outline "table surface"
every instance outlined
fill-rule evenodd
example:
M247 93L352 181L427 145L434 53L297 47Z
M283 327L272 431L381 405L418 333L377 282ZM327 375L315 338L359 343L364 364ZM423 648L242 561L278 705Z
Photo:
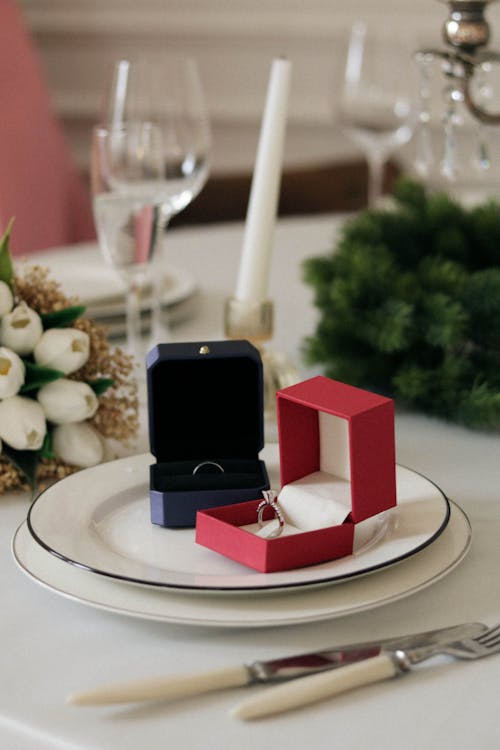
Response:
M224 748L271 750L282 747L302 748L311 742L315 748L370 749L473 748L487 750L499 747L498 688L500 681L500 656L473 663L436 661L399 680L376 685L297 711L258 722L244 724L230 717L230 709L245 696L263 688L246 688L169 703L100 708L77 708L64 704L68 692L116 680L222 667L296 652L475 620L491 625L500 622L500 579L498 572L500 553L500 436L474 432L417 414L398 413L396 419L397 461L426 475L465 510L471 522L474 540L467 556L454 571L423 591L391 604L330 621L276 628L240 629L189 627L135 619L95 609L56 595L24 576L15 565L10 550L11 536L27 514L28 498L20 492L0 497L0 575L1 615L0 746L6 750L85 749L155 750L164 747L220 750ZM306 376L300 357L300 341L314 329L315 315L310 288L301 283L301 259L330 250L340 219L328 216L280 220L276 232L270 289L277 308L273 347L287 353ZM240 224L174 230L166 236L164 259L188 270L199 280L201 291L199 314L173 329L174 340L222 339L222 306L235 287L243 230ZM144 431L136 448L140 452L146 447Z

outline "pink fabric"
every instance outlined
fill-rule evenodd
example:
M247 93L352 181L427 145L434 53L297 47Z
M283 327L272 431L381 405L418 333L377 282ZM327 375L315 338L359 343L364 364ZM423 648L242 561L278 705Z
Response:
M11 0L0 0L0 90L1 100L0 123L0 234L4 231L11 217L15 217L11 238L11 248L14 255L23 255L43 249L93 239L95 234L90 202L75 166L61 128L52 111L49 94L34 47L19 11Z
M134 218L135 259L135 263L146 263L149 259L151 248L151 242L153 238L154 226L153 214L154 210L152 206L144 206Z

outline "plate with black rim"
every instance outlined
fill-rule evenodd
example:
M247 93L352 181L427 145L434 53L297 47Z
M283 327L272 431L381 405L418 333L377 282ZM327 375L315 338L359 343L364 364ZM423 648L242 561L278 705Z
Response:
M405 467L396 466L398 504L394 509L359 525L353 554L327 563L281 572L262 574L196 544L194 529L165 529L150 522L148 485L149 465L155 460L148 453L113 461L80 471L51 486L36 499L29 510L27 524L33 539L48 552L69 564L94 574L131 584L181 592L208 593L256 593L340 583L381 570L405 560L431 544L442 534L449 520L450 505L442 491L427 478ZM272 487L278 485L278 446L270 443L261 454L267 465Z

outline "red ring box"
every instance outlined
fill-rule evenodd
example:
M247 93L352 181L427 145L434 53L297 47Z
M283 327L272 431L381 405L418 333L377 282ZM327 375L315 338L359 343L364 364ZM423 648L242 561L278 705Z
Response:
M257 508L262 498L197 512L196 539L198 543L261 572L272 572L313 565L352 554L355 524L383 512L396 505L396 482L394 426L394 405L391 399L322 376L318 376L277 392L277 401L281 490L278 501L288 519L290 507L304 525L270 540L256 534ZM333 500L342 520L327 526L314 527L314 520L330 517L324 511L325 492L328 501ZM314 495L317 486L321 496Z

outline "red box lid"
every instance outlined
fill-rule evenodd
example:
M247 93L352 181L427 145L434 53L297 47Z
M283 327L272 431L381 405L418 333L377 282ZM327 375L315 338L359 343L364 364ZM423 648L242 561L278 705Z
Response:
M281 484L283 486L320 470L320 442L319 411L348 420L351 494L351 517L354 522L358 522L394 506L396 499L394 420L394 403L391 399L322 376L318 376L277 392L277 397Z

